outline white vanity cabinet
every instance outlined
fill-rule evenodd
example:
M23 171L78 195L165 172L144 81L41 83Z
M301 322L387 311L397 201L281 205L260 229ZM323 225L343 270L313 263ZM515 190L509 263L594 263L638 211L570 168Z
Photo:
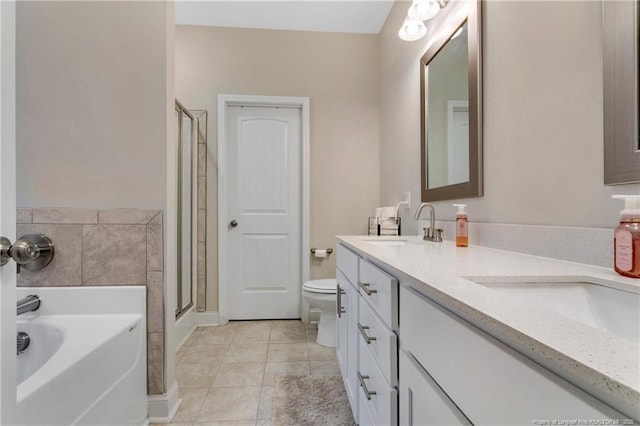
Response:
M394 240L341 236L337 251L338 281L345 290L341 304L346 312L338 322L338 356L356 420L360 425L446 425L475 424L479 425L552 424L636 424L640 418L640 402L638 386L637 343L600 330L592 333L584 324L559 315L543 317L544 311L513 304L499 293L469 280L466 276L531 277L543 271L550 276L588 276L620 286L634 284L612 279L598 268L476 247L461 252L451 243L426 244L417 238L403 237L405 242L396 244Z
M448 396L444 392L432 378L413 357L410 353L402 349L399 354L400 374L399 404L400 412L400 425L438 426L445 425L472 425L469 421Z
M358 316L358 293L354 283L357 283L358 265L359 258L356 254L338 244L337 253L337 269L336 273L337 283L336 313L337 317L336 324L336 352L339 366L345 387L356 423L358 419L358 396L359 382L357 376L358 346L357 326Z
M398 339L396 334L398 327L398 280L339 243L337 251L337 277L340 294L337 301L337 356L344 382L356 422L361 425L396 425L398 421L398 395L397 391L398 377Z
M402 309L400 317L401 348L400 369L400 412L401 424L460 424L465 422L475 424L531 424L538 420L559 420L612 421L625 417L556 375L440 306L414 289L403 286L400 291Z

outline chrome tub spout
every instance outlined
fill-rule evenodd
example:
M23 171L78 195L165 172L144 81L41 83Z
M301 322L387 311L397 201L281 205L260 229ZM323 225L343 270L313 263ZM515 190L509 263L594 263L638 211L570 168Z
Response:
M41 303L41 299L36 295L30 295L22 299L17 302L17 315L19 315L32 311L39 309Z

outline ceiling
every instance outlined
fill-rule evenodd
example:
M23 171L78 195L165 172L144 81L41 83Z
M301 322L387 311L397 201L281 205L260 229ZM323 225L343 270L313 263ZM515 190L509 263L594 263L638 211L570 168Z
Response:
M373 34L379 33L388 15L394 0L257 0L250 1L243 0L175 0L175 23L181 25L194 25L228 27L330 32L339 32Z

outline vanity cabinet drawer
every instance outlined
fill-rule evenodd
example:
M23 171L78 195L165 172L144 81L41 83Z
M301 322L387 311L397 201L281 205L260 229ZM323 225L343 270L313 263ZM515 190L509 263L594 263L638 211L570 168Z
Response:
M411 354L407 354L404 350L400 350L399 407L399 424L404 425L438 426L449 425L472 425L469 421L429 375L413 358Z
M358 266L359 256L341 244L337 244L337 267L347 278L352 284L356 285L358 280Z
M358 421L359 419L358 426L377 426L373 419L373 418L367 407L366 403L367 399L361 392L359 395L359 410Z
M357 283L362 297L373 309L387 325L394 331L398 331L398 282L396 279L380 269L364 260L360 259L359 264L359 279Z
M415 290L403 287L400 291L402 308L400 321L401 325L402 349L410 352L420 364L473 424L531 424L534 419L624 419L622 415L484 332L436 304Z
M359 317L358 324L359 338L361 347L370 352L375 361L378 365L384 377L391 386L397 386L397 335L387 327L377 315L375 315L371 307L363 301L361 296L359 299Z
M361 338L359 341L359 354L358 377L360 384L360 397L359 404L366 407L369 412L374 425L397 425L397 390L389 385L377 365L370 351L365 348L366 344Z

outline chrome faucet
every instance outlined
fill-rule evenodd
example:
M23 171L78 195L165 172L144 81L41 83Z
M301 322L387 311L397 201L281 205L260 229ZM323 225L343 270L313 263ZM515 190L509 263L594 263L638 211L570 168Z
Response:
M18 301L17 302L17 315L19 315L32 311L39 309L41 303L41 299L36 295L30 295Z
M423 208L428 206L430 214L430 228L423 228L424 233L423 240L431 241L436 242L442 242L442 235L443 229L435 229L435 212L434 208L431 204L427 203L422 203L418 208L415 215L414 220L418 220Z

